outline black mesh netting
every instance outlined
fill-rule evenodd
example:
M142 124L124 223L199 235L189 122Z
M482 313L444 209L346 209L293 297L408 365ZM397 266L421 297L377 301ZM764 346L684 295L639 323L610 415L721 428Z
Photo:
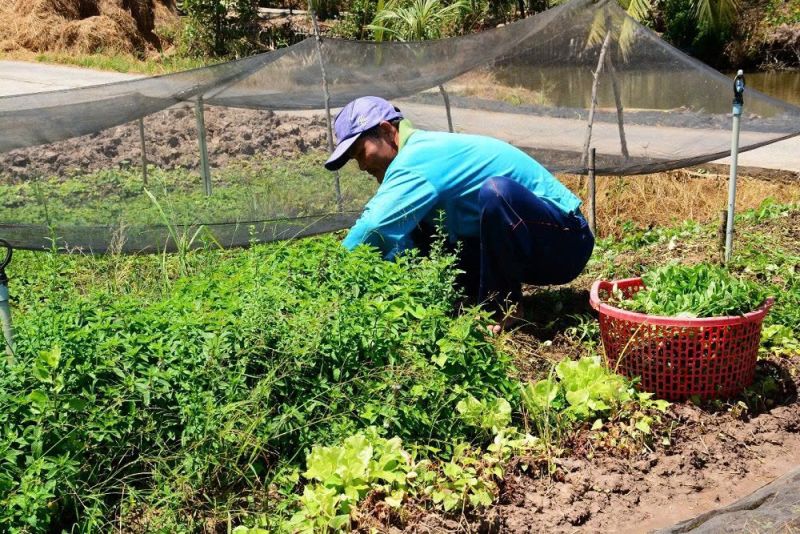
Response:
M326 145L325 91L334 110L357 96L372 94L391 99L418 128L485 134L506 140L526 151L554 172L586 173L589 146L597 150L597 174L635 174L665 170L715 160L730 153L732 81L672 47L627 16L614 0L572 0L564 5L504 27L465 37L418 43L374 43L323 39L319 48L313 38L279 51L187 72L78 89L0 98L0 170L3 190L0 235L21 248L74 248L93 252L157 250L182 246L203 227L191 247L211 241L227 247L346 228L375 187L352 169L345 170L338 185L319 168ZM748 90L741 125L740 150L746 150L800 134L800 108ZM199 157L195 111L199 98L204 104L213 189L207 196L197 172ZM143 120L148 167L148 183L141 174L139 119Z

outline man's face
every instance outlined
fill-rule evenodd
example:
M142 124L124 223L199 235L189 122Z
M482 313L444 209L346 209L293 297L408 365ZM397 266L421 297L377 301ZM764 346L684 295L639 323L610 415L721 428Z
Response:
M357 161L359 168L375 177L380 185L383 180L389 165L397 155L397 147L396 130L389 122L382 122L379 128L377 136L362 136L352 146L349 153L351 158Z

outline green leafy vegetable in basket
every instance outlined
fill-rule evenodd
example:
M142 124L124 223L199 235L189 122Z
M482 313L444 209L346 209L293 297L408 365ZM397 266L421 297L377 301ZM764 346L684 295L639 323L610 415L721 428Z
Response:
M714 265L702 264L691 266L671 264L643 274L642 279L645 287L627 299L621 297L621 293L615 290L612 296L613 304L626 310L655 315L689 318L698 318L740 315L754 310L766 299L766 290L751 281L736 277L725 269Z

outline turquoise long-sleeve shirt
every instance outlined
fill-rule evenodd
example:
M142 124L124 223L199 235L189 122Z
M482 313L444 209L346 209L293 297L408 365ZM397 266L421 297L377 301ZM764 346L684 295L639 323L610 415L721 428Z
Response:
M343 241L345 248L352 249L363 243L378 247L387 260L414 245L409 235L421 221L433 223L438 213L444 211L446 228L451 241L479 235L480 215L478 200L479 191L485 180L494 177L506 177L522 185L538 196L550 200L566 213L574 211L581 205L581 201L540 164L522 151L505 142L490 137L418 130L411 130L410 135L402 143L397 155L387 169L383 182Z

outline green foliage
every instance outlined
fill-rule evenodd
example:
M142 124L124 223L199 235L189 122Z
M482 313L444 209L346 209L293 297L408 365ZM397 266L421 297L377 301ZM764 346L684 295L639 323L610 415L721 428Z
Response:
M378 6L381 2L376 2L373 0L353 0L341 21L332 28L332 33L337 36L346 39L369 40L373 38L372 32L368 27L373 20Z
M399 507L405 495L408 475L413 472L413 462L410 454L402 449L400 438L387 439L379 437L376 428L369 428L366 434L360 433L346 438L340 446L314 447L307 458L307 469L304 476L313 483L305 486L302 496L299 500L300 510L292 517L287 526L294 532L325 532L329 530L342 530L349 525L350 515L360 500L370 491L380 491L386 496L385 501L394 507Z
M180 41L181 55L211 57L240 57L248 55L257 49L257 0L182 0L182 7L187 19Z
M73 65L99 70L104 70L128 73L138 73L153 75L172 73L212 65L214 61L200 59L193 57L182 57L175 55L164 55L157 57L138 58L127 54L117 54L111 55L98 53L92 54L67 54L56 52L43 52L36 55L35 59L37 62Z
M669 42L693 56L708 62L717 62L726 42L731 38L731 25L738 10L738 3L734 0L667 0L661 5L664 27L664 35Z
M511 406L508 401L503 398L497 398L490 401L481 401L471 396L458 402L456 409L466 422L470 425L484 430L490 432L494 435L509 426L511 422Z
M379 41L384 35L388 40L411 41L418 41L442 38L455 34L457 29L457 22L473 7L468 0L456 0L449 4L439 0L388 0L383 8L378 10L372 23L368 27Z
M28 270L24 253L10 274L24 299L15 303L17 364L0 364L0 459L0 523L39 532L76 526L103 530L118 514L149 517L148 530L195 530L198 513L255 490L276 476L276 466L297 462L298 453L314 445L335 442L373 425L406 441L443 450L478 433L456 413L456 403L468 396L514 398L509 359L485 338L483 321L474 321L477 311L453 318L453 258L444 255L421 260L412 256L388 263L366 247L349 253L332 237L250 248L247 252L189 252L184 272L161 286L145 279L121 293L96 281L98 273L114 267L113 258L97 260L97 273L73 277L88 264L79 258L55 256ZM130 258L129 278L139 278L158 271L159 257ZM243 512L258 503L228 505Z
M566 359L555 366L555 376L527 384L522 389L522 402L529 415L529 419L546 446L552 449L576 423L593 421L592 430L598 432L594 439L611 442L611 446L639 448L653 437L652 426L660 421L659 413L665 411L669 405L668 401L651 399L653 394L638 392L634 389L634 384L623 377L614 373L602 364L599 357L585 357L575 361ZM612 421L616 423L603 431L604 424Z
M800 0L769 0L766 5L765 10L765 21L769 26L776 27L786 23L790 25L800 23Z
M629 385L624 378L609 371L600 361L599 357L584 357L577 361L565 360L556 365L555 370L557 379L549 378L534 383L529 383L523 388L522 397L524 406L534 417L550 412L563 414L572 420L585 421L598 417L607 416L613 408L630 399Z
M537 440L529 435L522 435L512 428L502 428L485 451L475 449L464 443L457 445L449 462L437 464L427 459L419 460L402 448L402 443L398 438L386 439L380 437L376 428L369 428L363 433L358 433L343 440L342 444L328 447L315 447L307 457L307 470L304 475L309 481L296 503L298 510L282 528L287 531L309 533L351 530L351 522L358 503L370 492L393 508L400 508L406 501L429 502L432 506L448 512L468 507L477 508L490 506L498 494L498 481L502 479L505 465L512 456L531 451L537 444ZM241 529L241 534L261 534L257 529Z
M763 301L766 296L764 288L748 280L734 276L724 268L707 264L689 266L670 264L645 273L642 277L645 287L628 299L624 298L619 293L613 296L613 302L625 309L653 315L672 316L688 318L740 315L755 310Z

